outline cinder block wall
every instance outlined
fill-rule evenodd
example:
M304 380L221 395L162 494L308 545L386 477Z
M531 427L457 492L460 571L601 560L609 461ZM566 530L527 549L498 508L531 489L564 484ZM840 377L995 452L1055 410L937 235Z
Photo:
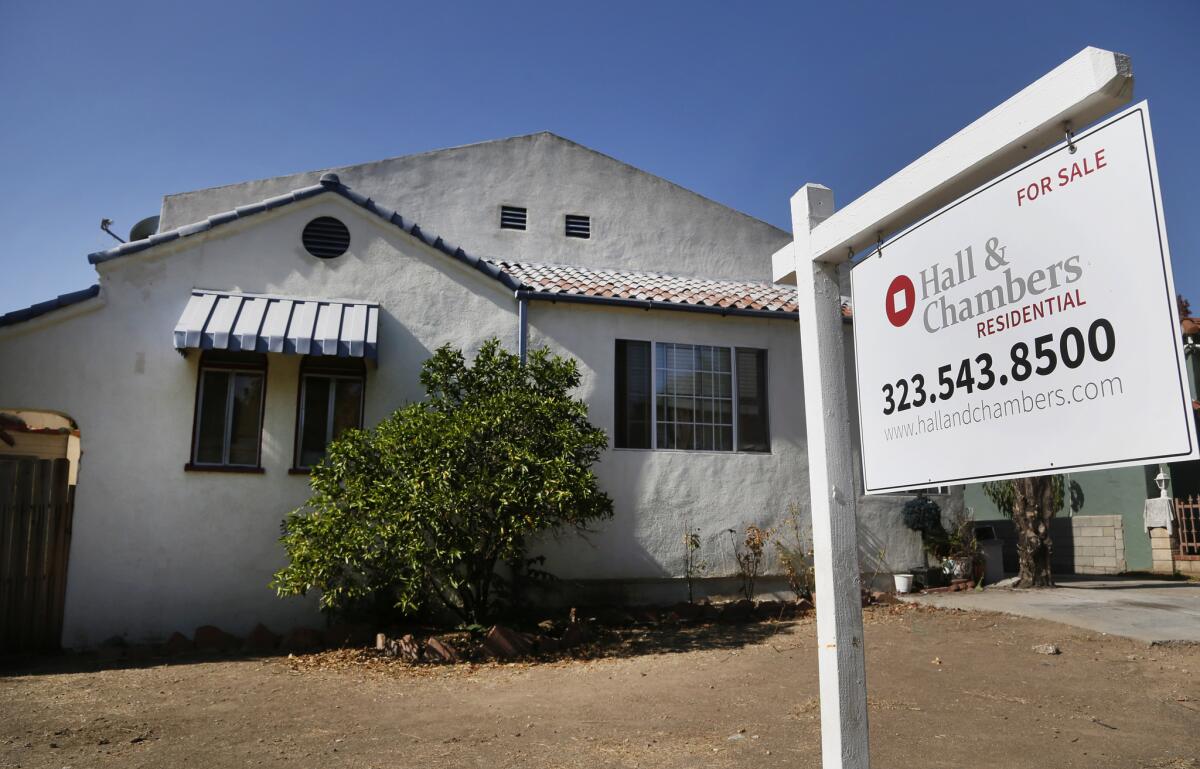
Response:
M1126 571L1123 519L1121 515L1102 515L1098 516L1081 516L1070 518L1071 528L1070 556L1073 562L1073 571L1077 574L1116 574Z
M1092 516L1060 517L1051 520L1050 533L1053 547L1051 561L1052 572L1056 574L1116 574L1129 570L1126 558L1124 523L1122 515L1090 515ZM1016 529L1010 520L993 520L984 522L993 527L1003 543L1004 567L1006 572L1015 574L1018 569Z

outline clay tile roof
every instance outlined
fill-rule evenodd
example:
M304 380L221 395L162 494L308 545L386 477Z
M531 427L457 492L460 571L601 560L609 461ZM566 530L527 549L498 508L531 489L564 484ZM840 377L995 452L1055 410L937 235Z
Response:
M537 294L582 296L631 301L643 301L681 305L767 313L792 314L797 312L795 287L765 283L702 279L652 273L591 269L565 265L540 264L506 261L495 261L499 268L519 281L525 289Z
M648 273L590 269L578 267L493 260L472 254L431 233L426 233L413 221L342 184L335 173L325 173L316 184L208 217L203 220L88 255L89 262L96 265L204 233L233 222L322 194L336 194L397 227L427 245L497 281L518 294L524 292L542 298L573 296L577 301L608 302L643 306L664 305L682 309L729 314L744 314L767 317L796 317L797 307L795 288L768 283L715 280ZM0 326L10 325L98 295L99 285L0 316Z

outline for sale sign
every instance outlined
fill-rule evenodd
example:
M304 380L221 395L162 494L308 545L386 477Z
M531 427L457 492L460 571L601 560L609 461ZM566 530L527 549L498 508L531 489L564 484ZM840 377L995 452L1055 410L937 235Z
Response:
M866 492L881 493L922 487L1196 458L1197 446L1147 108L1143 102L980 188L895 236L852 268L858 408Z

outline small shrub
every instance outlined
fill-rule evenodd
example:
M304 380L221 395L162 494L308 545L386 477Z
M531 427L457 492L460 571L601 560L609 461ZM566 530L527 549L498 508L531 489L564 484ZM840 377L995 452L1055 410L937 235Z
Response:
M682 539L685 551L685 574L688 592L688 603L694 602L694 578L706 570L708 564L699 556L702 545L699 531L685 527Z
M778 536L774 541L778 556L790 589L797 599L811 599L815 588L815 573L813 563L813 548L810 534L805 534L801 527L799 506L793 503L788 506L786 524L787 539Z
M755 525L751 525L746 528L744 542L739 546L735 537L735 529L728 529L730 536L735 558L738 565L741 584L740 590L745 598L752 600L755 594L755 584L762 568L766 547L772 536L772 531L768 529L763 529Z

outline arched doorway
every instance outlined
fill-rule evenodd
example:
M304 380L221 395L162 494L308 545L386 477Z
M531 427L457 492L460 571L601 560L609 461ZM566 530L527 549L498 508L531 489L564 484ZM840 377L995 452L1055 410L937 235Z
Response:
M21 409L0 409L0 653L54 649L60 647L75 489L80 452L79 429L72 418L52 412Z

